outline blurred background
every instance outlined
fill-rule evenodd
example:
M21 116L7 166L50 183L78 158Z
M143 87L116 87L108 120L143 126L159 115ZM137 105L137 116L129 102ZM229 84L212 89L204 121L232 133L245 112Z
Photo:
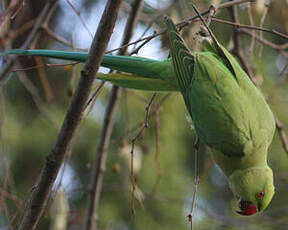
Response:
M113 130L107 157L107 162L99 208L98 227L102 229L124 230L133 229L190 229L190 224L186 217L190 210L192 201L194 177L194 152L195 133L182 99L180 93L157 93L150 107L149 124L135 143L134 169L137 183L136 194L136 214L131 222L131 194L130 161L131 141L140 131L146 116L146 108L154 92L144 92L124 89L117 105ZM36 57L32 58L21 57L17 59L0 91L0 229L15 229L22 216L33 185L55 141L82 69L83 64L64 65L67 61ZM197 202L194 213L195 229L266 229L287 229L288 217L288 158L277 131L269 151L268 161L275 174L276 194L269 207L264 213L250 217L242 217L235 213L237 205L224 175L210 159L208 148L201 144L199 153L200 181L197 196ZM82 229L86 213L89 181L99 135L110 90L112 85L106 82L97 98L88 107L71 145L69 149L69 153L55 183L48 205L37 228L54 230L69 229ZM288 40L278 35L240 27L239 37L241 48L249 69L253 73L275 115L286 128L288 125L288 66ZM51 9L35 38L30 48L73 50L87 50L90 46L106 3L106 0L59 0ZM38 16L47 1L41 0L3 0L0 4L1 14L0 41L1 49L19 48L26 39ZM164 14L168 14L176 23L194 15L190 0L145 0L131 42L165 28L162 19ZM258 26L288 34L288 0L270 1L258 0L250 4L246 3L237 6L240 23ZM168 57L167 36L163 35L153 39L139 49L137 55L161 60ZM121 6L115 29L107 50L119 48L126 21L131 10L132 0L125 0ZM220 42L229 49L233 49L233 26L212 21L211 28ZM199 49L197 38L198 22L185 27L181 32L187 43L195 50ZM195 1L201 11L208 9L211 4L218 5L226 1ZM231 12L227 9L219 9L215 17L232 22ZM138 43L128 47L128 52L132 52L143 43ZM102 82L95 79L93 94ZM1 69L5 66L7 60L1 58ZM101 68L101 72L107 73L109 69Z

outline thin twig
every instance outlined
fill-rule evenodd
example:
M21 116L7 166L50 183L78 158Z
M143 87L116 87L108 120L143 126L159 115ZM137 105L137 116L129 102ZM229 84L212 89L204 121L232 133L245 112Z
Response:
M49 82L47 78L46 72L45 72L43 68L37 68L38 74L39 77L43 87L44 91L45 98L47 102L50 102L53 98L54 96L53 91ZM38 56L35 56L34 58L36 65L43 65L43 58Z
M275 119L275 124L281 140L283 148L284 149L287 154L288 152L288 142L284 129L283 124L277 119ZM236 27L236 32L234 29L234 43L238 45L235 47L233 47L238 49L235 51L234 52L238 57L243 64L245 64L246 62L244 58L242 50L239 44L239 32ZM273 48L280 50L283 55L285 54L285 52L281 50L281 48L272 43L265 40L259 36L255 34L255 38L259 40L265 44L265 43L270 45ZM237 11L235 5L231 11L230 11L234 22L238 23L238 16ZM241 33L242 31L244 32L252 36L253 36L253 34L245 29L241 29ZM251 76L253 76L253 74L251 68L246 64L247 72L251 72L252 73ZM258 87L257 81L253 81L253 79L252 77L252 82Z
M168 93L162 98L161 98L160 102L159 102L155 105L153 110L149 114L148 120L149 119L151 118L149 117L155 116L157 112L163 104L171 95L172 94ZM142 127L143 123L142 121L138 123L134 126L126 131L127 133L125 135L126 137L129 133L133 132L141 127Z
M115 112L115 106L120 93L120 90L112 90L109 99L105 113L103 125L100 134L98 141L96 153L96 157L94 162L92 171L91 175L91 179L89 191L89 200L86 211L86 216L85 225L84 229L87 230L94 229L97 223L98 218L98 210L103 178L106 166L106 160L107 154L106 154L109 144L109 140L112 132L113 124L112 119Z
M84 27L91 37L92 38L93 38L93 34L92 33L85 22L85 21L82 17L80 11L69 1L71 0L66 0L66 1L68 4L73 10L77 15L81 22Z
M255 34L255 39L267 46L268 46L278 51L286 58L288 58L288 53L284 51L283 50L287 48L288 48L288 43L286 43L282 45L277 45L263 38L261 39L259 35ZM246 29L242 28L238 30L240 31L238 32L246 34L250 36L252 35L250 31Z
M2 182L3 187L4 195L1 191L0 194L0 206L2 211L3 209L2 213L5 217L7 220L8 224L7 228L12 229L13 229L12 220L9 210L8 205L9 204L7 201L5 194L5 192L9 194L8 189L9 191L9 183L11 179L9 163L8 162L9 157L7 153L7 149L3 146L1 144L1 148L0 150L3 151L3 154L6 159L3 162L6 160L6 170L4 170L5 174L4 174Z
M55 119L54 115L49 111L45 105L44 101L41 98L39 92L37 88L33 83L26 75L24 72L20 72L18 76L23 85L30 94L36 106L40 112L41 113L50 121L53 126L57 129L59 128ZM18 65L18 63L15 64Z
M278 82L283 83L287 77L287 74L285 74L287 69L288 69L288 63L287 63L280 72L279 74L280 78L280 81Z
M216 12L216 9L212 4L209 8L209 13L206 20L206 24L209 26L213 17L214 16Z
M194 189L192 201L190 213L189 212L188 216L187 216L190 223L190 226L191 230L193 230L193 218L194 210L196 202L196 197L199 181L199 167L198 162L199 144L199 139L200 138L196 137L196 141L194 145L195 157L195 162L194 169L195 167L194 177Z
M270 0L265 0L264 6L265 5L264 11L260 21L260 28L263 28L264 22L267 15L270 3ZM258 53L258 57L261 58L263 49L263 45L264 44L260 43L259 51ZM259 35L261 40L262 38L263 40L263 32L261 29Z
M98 209L102 187L103 181L104 171L106 166L107 150L109 146L110 139L113 126L112 120L117 102L117 101L120 96L121 90L118 86L113 86L110 94L109 99L105 113L103 124L97 146L96 156L91 174L90 189L89 200L86 212L85 224L84 229L87 230L94 229L97 223L97 218L99 211ZM133 3L132 11L127 21L125 28L124 34L124 38L122 44L128 43L132 36L143 2L143 0L135 0ZM126 53L127 47L124 47L118 51L121 56Z
M133 45L140 42L144 41L148 39L151 40L156 37L161 35L167 32L167 30L165 29L159 32L152 34L154 35L147 36L143 38L137 40L133 42L127 43L126 44L119 47L118 48L107 51L106 54L109 53L111 53L128 46ZM224 3L219 5L220 6L216 9L221 9L229 7L234 5L241 4L241 3L253 1L254 0L235 0L233 1ZM198 16L194 16L186 19L182 21L175 25L180 29L184 27L187 26L191 23L198 18ZM209 13L210 11L209 9L201 13L201 15L205 15ZM288 35L287 38L288 40Z
M32 43L38 31L45 19L51 8L57 0L49 0L45 5L39 16L32 30L22 46L21 45L21 49L27 49ZM0 84L4 82L6 80L7 76L8 73L13 64L16 57L13 57L8 60L5 65L1 70L0 75Z
M48 63L36 65L30 67L20 68L16 68L11 70L11 72L15 72L26 71L33 70L46 67L62 67L73 66L78 64L81 62L69 62L71 63L59 64L52 64Z
M251 42L250 47L250 58L254 57L253 56L255 44L255 32L256 31L252 30ZM248 15L250 24L252 26L254 26L254 23L252 10L250 2L249 2L247 6Z
M239 30L237 26L235 25L234 24L233 31L233 35L234 49L233 47L232 53L236 56L237 56L241 64L245 71L248 75L254 84L257 85L257 80L254 75L246 59L245 59L243 51L241 45L242 42L241 41ZM231 15L233 23L235 23L239 24L239 17L237 9L237 5L236 7L235 5L228 9Z
M278 131L280 138L284 151L288 154L288 140L286 134L284 130L284 125L277 119L275 119L276 125L276 127Z
M72 43L69 41L61 37L60 37L53 31L47 26L43 25L41 28L46 32L48 36L49 36L53 39L69 47L72 47Z
M116 21L121 2L121 0L109 0L103 14L96 34L93 40L91 48L89 52L88 58L81 72L81 77L76 91L73 97L69 108L55 144L50 153L46 158L46 162L36 183L21 223L18 230L34 230L43 211L55 180L65 157L66 151L71 141L80 120L92 87L95 75L98 70Z
M136 141L141 137L145 129L148 128L149 113L150 111L151 106L157 94L155 93L154 93L148 103L145 109L146 111L146 113L144 121L142 122L142 126L141 128L134 138L132 139L131 144L131 152L130 150L131 158L131 162L130 160L131 167L130 165L131 171L132 190L131 199L131 213L130 220L132 220L132 219L135 214L135 199L136 181L134 171L134 150Z
M161 177L162 177L162 173L160 159L160 148L159 131L160 124L159 115L159 109L157 109L155 115L155 155L154 159L155 159L157 173L157 177L151 193L150 196L154 196L157 190L160 183Z
M167 7L165 9L161 10L161 12L156 15L152 20L151 19L149 23L146 27L146 28L141 35L139 39L143 38L145 35L156 21L160 19L165 13L166 15L166 11L167 13L177 1L175 0L173 0L171 4ZM134 47L134 51L130 52L135 54L138 52L135 50L139 50L139 47L137 48ZM141 44L141 46L143 46L148 43L146 42L144 43L146 44ZM145 41L149 41L148 40L150 41L151 39L149 40L149 39ZM155 30L154 33L155 35Z
M24 7L25 5L25 0L22 0L22 3L21 1L20 5L13 15L11 17L12 20L15 19L15 18Z
M88 107L94 100L99 94L103 87L105 83L106 82L102 81L93 94L88 101L86 105L86 110Z
M280 37L284 39L288 40L288 35L286 34L281 33L273 29L268 29L261 27L249 25L238 23L240 22L232 22L225 20L214 17L212 19L213 21L229 25L232 25L238 28L244 28L253 30L257 30L269 33Z
M78 142L80 139L87 116L88 117L92 110L95 104L97 98L100 93L100 92L104 85L104 82L100 82L102 83L97 87L96 91L93 95L92 98L89 98L93 101L90 103L88 102L84 110L86 110L89 105L91 105L90 107L83 117L82 121L78 128L74 138L73 139L71 144L68 148L67 153L65 156L65 158L61 172L60 179L58 185L56 189L54 189L54 194L56 195L51 195L52 198L53 196L53 199L51 203L54 202L54 199L56 197L57 193L61 187L62 181L67 163L67 161L70 157L75 146Z
M16 205L19 210L22 206L22 204L23 204L21 199L16 195L10 192L3 189L0 189L0 193L2 197L3 196L13 201Z
M141 49L154 38L152 37L146 40L132 51L131 54L131 55L136 54L138 54L139 50ZM155 34L156 34L155 30L154 33Z

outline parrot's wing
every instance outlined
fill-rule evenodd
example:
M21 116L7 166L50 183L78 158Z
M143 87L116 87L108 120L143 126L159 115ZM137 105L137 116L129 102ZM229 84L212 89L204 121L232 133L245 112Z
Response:
M181 37L180 37L176 28L171 19L166 16L165 20L167 27L169 39L169 44L174 70L179 87L183 95L185 100L186 100L186 96L187 90L191 86L191 82L193 77L194 65L194 58L192 54L185 44Z
M140 76L139 75L122 73L108 73L110 74L97 73L97 78L104 81L108 81L118 86L127 88L143 90L152 91L179 91L179 89L176 83L174 84L170 81L166 81L162 79L158 79Z

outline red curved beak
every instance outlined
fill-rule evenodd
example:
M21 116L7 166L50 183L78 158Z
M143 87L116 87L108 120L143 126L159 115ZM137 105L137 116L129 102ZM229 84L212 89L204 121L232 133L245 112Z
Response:
M258 209L257 208L252 202L243 200L241 199L239 199L239 209L240 207L241 211L236 211L237 213L241 215L248 216L252 215L258 212Z

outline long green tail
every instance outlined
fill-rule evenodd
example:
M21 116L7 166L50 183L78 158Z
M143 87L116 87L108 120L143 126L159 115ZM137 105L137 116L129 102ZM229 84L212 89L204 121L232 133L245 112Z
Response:
M146 90L159 91L177 91L178 87L174 78L174 72L170 60L160 61L141 57L109 55L104 55L104 57L101 66L115 70L128 73L130 74L98 74L97 77L102 80L109 81L115 84L123 87ZM88 56L87 52L62 51L52 50L24 50L16 49L14 50L8 50L3 52L2 55L6 55L11 54L23 56L39 56L74 61L85 62Z
M158 73L152 69L150 64L158 64L162 62L160 61L146 58L130 56L105 55L104 55L103 60L101 66L105 67L119 71L155 78L155 74L157 75ZM14 50L8 50L3 52L3 55L12 54L22 56L40 56L73 61L85 62L88 57L88 52L83 52L65 51L37 49L31 50L26 50L16 49Z
M11 50L4 50L6 51L2 52L2 55L7 55L12 54L22 56L38 56L49 57L58 59L69 60L74 61L85 62L88 56L88 53L86 52L81 52L65 51L37 49L26 50L18 49L15 49Z

